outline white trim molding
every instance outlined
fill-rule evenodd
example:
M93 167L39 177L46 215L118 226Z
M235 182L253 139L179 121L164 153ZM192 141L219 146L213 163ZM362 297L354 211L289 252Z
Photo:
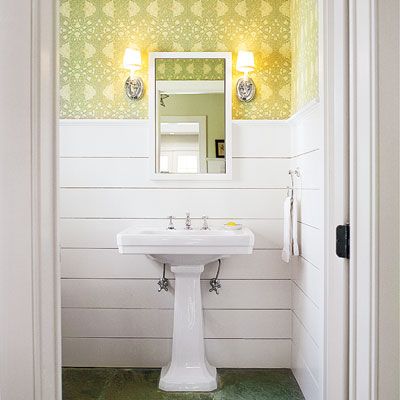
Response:
M394 399L400 399L400 283L399 278L400 252L400 203L399 199L400 191L400 140L399 136L400 124L400 34L399 26L400 16L400 5L398 0L382 0L377 3L377 31L378 94L379 109L378 136L379 212L379 294L379 304L378 317L379 321L378 342L378 379L377 388L379 400Z
M32 1L32 84L31 118L32 122L32 238L33 304L34 366L35 393L34 400L61 400L61 301L58 232L58 167L58 92L57 88L58 78L58 3L51 0Z
M325 23L322 29L325 33L324 43L326 49L324 53L325 99L324 107L325 111L325 216L325 314L324 329L325 333L324 386L323 400L348 400L348 376L349 372L348 363L348 275L349 261L336 257L336 242L335 227L349 222L348 151L348 36L348 0L325 1Z
M0 30L0 68L1 72L0 85L0 182L1 186L0 219L0 398L4 400L18 399L33 400L61 400L60 301L57 235L57 116L57 75L58 2L51 0L28 0L23 2L0 2L1 25Z
M378 270L377 253L377 228L378 224L377 207L378 198L377 187L377 108L376 21L377 15L376 0L349 0L350 30L350 46L349 50L350 68L349 74L350 84L350 207L351 241L350 276L350 315L349 322L350 328L349 355L350 361L349 400L377 400L377 274Z

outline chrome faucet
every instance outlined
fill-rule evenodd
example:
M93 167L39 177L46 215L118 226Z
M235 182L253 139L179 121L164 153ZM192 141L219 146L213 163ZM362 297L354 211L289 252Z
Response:
M186 215L185 229L187 230L191 230L192 228L190 214L190 212L187 212Z
M175 230L174 224L173 221L174 217L172 216L167 217L169 218L169 223L167 229L168 230Z

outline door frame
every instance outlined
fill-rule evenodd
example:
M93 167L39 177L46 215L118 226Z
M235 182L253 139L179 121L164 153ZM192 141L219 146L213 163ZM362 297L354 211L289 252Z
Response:
M207 136L208 138L207 129L207 116L196 115L194 116L160 116L160 124L164 122L195 122L199 123L200 131L198 135L199 153L199 165L200 173L207 173L207 161L206 163L207 155ZM161 151L157 143L157 162L159 162L159 153L161 156ZM159 138L156 142L161 141Z
M325 163L325 200L324 204L325 212L325 247L324 328L323 399L328 400L348 400L349 374L348 356L349 346L348 334L349 330L349 315L348 311L349 295L348 291L349 279L349 261L336 257L336 241L335 226L350 223L349 208L349 122L349 70L348 66L349 60L348 10L349 0L337 0L333 1L325 1L324 18L325 23L320 28L320 32L324 32L323 44L324 52L324 75L321 84L324 91Z
M326 207L328 223L326 234L327 260L326 265L327 277L326 282L325 369L325 399L378 400L378 255L379 225L378 206L379 194L378 171L378 107L377 84L378 75L377 62L377 21L378 17L376 0L336 0L330 6L332 19L325 24L332 34L326 34L326 40L332 40L327 52L328 60L325 73L331 78L326 80L327 88L326 104L327 140L327 162L326 166L327 200ZM350 243L351 253L349 261L338 259L335 254L335 225L350 223Z
M32 398L36 400L62 400L61 362L61 281L59 237L58 233L59 215L58 209L59 201L58 165L59 151L58 129L59 121L58 62L59 2L52 0L31 0L32 29L31 58L32 91L31 108L32 132L32 211L33 215L32 226L32 242L33 246L32 259L33 280L32 284L33 300L33 327L34 361L33 369L34 381L34 393Z
M376 234L377 219L376 164L376 126L377 122L376 101L376 11L375 0L321 0L320 14L325 22L323 32L325 70L323 78L325 112L327 121L326 132L330 134L344 129L347 117L346 108L340 107L340 101L345 98L345 83L343 79L343 58L347 50L344 46L347 29L343 21L347 21L347 3L350 16L349 46L350 67L349 130L352 149L350 164L350 186L354 194L350 199L351 208L352 242L350 309L350 374L344 373L338 377L336 368L341 365L345 367L346 343L344 331L346 327L346 318L342 318L344 300L339 298L341 287L347 278L344 270L345 262L338 262L333 251L334 242L333 231L337 220L346 215L343 206L347 196L331 197L338 185L331 174L327 176L325 195L331 199L329 205L334 211L326 216L327 279L326 284L327 293L335 293L326 299L325 354L324 398L339 400L336 390L339 384L341 398L355 400L372 400L376 398L377 283ZM35 83L32 101L32 113L34 125L32 133L32 150L35 162L32 167L34 198L32 204L35 215L32 236L35 247L33 258L36 273L33 278L34 304L33 310L36 329L32 333L35 344L35 362L33 366L35 381L35 400L61 400L61 359L59 243L57 234L58 140L57 126L58 106L57 64L58 4L52 0L31 0L33 20L32 42L33 48L32 79ZM345 150L346 142L341 136L333 135L333 142L328 142L325 153L328 157L327 170L338 163L345 167L342 160L336 158L339 151ZM347 376L349 376L350 396L346 397ZM339 276L331 275L337 266L341 269ZM342 351L337 352L337 343L341 343ZM331 330L336 320L339 328ZM364 248L371 248L371 252L364 252ZM372 115L367 120L364 115Z
M378 180L377 176L378 158L377 144L378 140L377 53L377 17L376 0L350 0L349 5L349 93L350 175L350 241L351 251L349 281L349 400L372 400L377 399L378 356L377 351L378 330L377 321L378 285L378 261L377 257L378 245Z
M31 235L32 245L32 294L33 306L31 310L33 321L34 364L33 362L34 391L32 398L36 400L62 400L61 390L61 292L60 249L58 238L58 118L58 0L30 0L32 28L31 33L31 69L32 83L31 116L32 129L31 136L32 170L32 231Z

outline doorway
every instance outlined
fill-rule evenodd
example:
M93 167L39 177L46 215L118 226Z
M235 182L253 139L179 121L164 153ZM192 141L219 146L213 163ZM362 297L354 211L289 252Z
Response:
M37 301L34 309L41 310L41 318L36 314L36 321L41 330L35 330L41 334L43 341L37 340L37 354L41 354L41 361L36 364L37 379L38 383L37 387L45 393L55 390L57 386L57 375L54 365L54 359L58 359L57 355L57 340L53 340L57 336L57 328L55 331L52 321L57 318L54 317L54 310L58 305L58 292L53 289L58 287L58 282L53 278L54 270L52 267L42 271L41 278L35 281L35 293L39 293L39 286L42 290L43 296L40 297L44 303ZM52 119L51 112L45 118L43 115L37 119L42 121L41 152L41 167L45 163L48 167L47 171L54 171L53 167L54 147L49 149L49 144L52 143L55 124L49 123ZM38 244L39 248L43 249L43 253L51 266L55 258L49 253L49 246L52 251L56 251L56 246L52 247L47 244L54 240L54 228L55 224L51 223L53 216L44 212L41 215L43 219L38 220L38 226L48 227L41 232L50 232L48 238L53 238L45 244ZM40 78L38 85L42 88L43 92L48 91L47 99L52 99L55 91L54 86L42 86L46 82L46 76L52 76L53 72L49 69L48 64L41 64L41 68L46 68ZM35 21L42 20L42 29L46 29L45 20L51 21L53 19L48 17L52 9L50 5L46 11L39 8ZM47 54L51 54L54 49L53 42L55 35L51 35L51 28L50 33L46 38L42 37L38 42L44 48L51 49ZM53 187L54 176L44 175L42 168L40 178L43 187L49 188ZM47 190L42 196L42 202L45 198L49 199L49 204L54 204L54 194L51 190ZM46 350L42 349L40 343L55 343L52 347L47 345ZM45 301L47 294L55 301ZM40 382L48 382L52 380L53 384L40 384ZM48 105L43 98L43 103L49 106L48 110L52 109L52 105ZM38 200L35 205L40 208L41 204ZM328 29L327 37L333 33ZM371 26L367 24L367 30L371 30ZM364 14L360 13L359 18L363 18ZM45 365L49 367L45 369L40 367ZM48 398L55 398L54 393ZM43 106L42 110L47 110L46 106ZM36 144L35 150L40 144ZM47 230L50 225L51 229ZM39 67L38 71L42 71ZM46 211L43 207L42 211Z

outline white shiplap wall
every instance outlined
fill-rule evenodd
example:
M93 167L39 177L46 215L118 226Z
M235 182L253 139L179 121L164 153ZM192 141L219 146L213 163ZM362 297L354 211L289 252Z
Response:
M307 400L317 400L322 398L323 370L323 341L324 279L324 179L324 134L322 114L322 108L320 104L312 104L305 110L297 115L293 120L292 168L298 167L302 175L296 179L296 196L298 201L299 215L298 227L301 257L293 260L292 281L292 367L295 376Z
M291 367L292 310L291 267L279 261L282 244L282 205L288 183L288 172L291 162L291 127L288 122L260 121L237 121L233 123L233 180L217 182L158 182L149 180L148 155L148 121L127 121L81 120L61 122L60 137L61 144L60 153L62 276L63 364L67 366L137 366L158 367L167 363L170 353L172 325L173 291L158 294L156 283L161 274L161 267L143 256L120 256L116 249L116 233L132 224L166 226L166 216L172 214L181 218L177 224L183 224L184 212L190 210L197 225L202 214L208 214L213 225L220 225L228 219L235 219L247 225L254 231L256 238L254 255L236 256L223 262L221 277L223 287L219 296L208 292L208 281L216 269L215 265L207 267L203 276L206 344L209 360L218 367ZM301 216L312 225L315 214L304 206Z

